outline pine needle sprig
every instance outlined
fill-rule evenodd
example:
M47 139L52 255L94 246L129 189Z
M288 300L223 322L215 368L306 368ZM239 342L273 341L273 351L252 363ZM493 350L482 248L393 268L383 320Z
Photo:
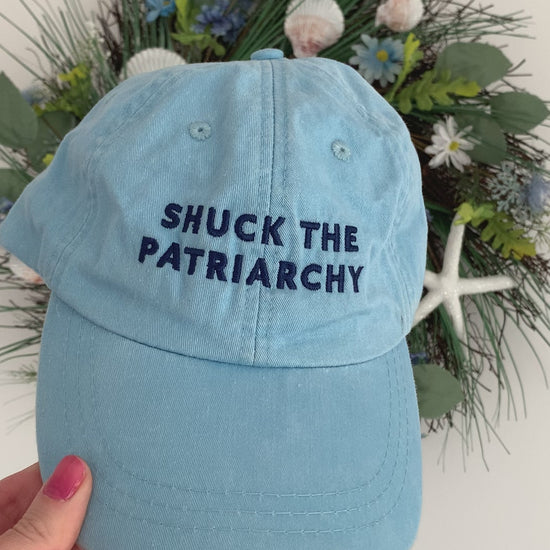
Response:
M40 343L49 297L49 291L46 286L29 283L15 277L9 268L9 255L6 251L0 254L0 276L3 284L0 290L20 291L25 300L25 304L17 303L11 299L7 304L0 304L0 313L17 314L20 323L10 323L9 328L22 329L26 332L30 331L32 333L0 347L0 364L10 361L27 357L38 358L38 347ZM25 371L36 371L36 364L23 367Z
M283 50L286 54L290 54L289 43L283 32L284 21L286 14L287 4L278 0L266 0L257 6L255 10L251 13L238 41L233 48L228 51L227 58L233 60L240 60L249 59L253 52L265 48L278 48Z
M415 31L416 36L420 39L422 44L443 46L450 42L458 40L463 41L476 41L491 35L496 36L504 36L516 38L532 38L529 34L518 32L526 27L531 18L520 10L504 15L500 15L492 12L493 5L476 5L475 0L470 0L466 4L451 0L428 0L425 4L426 15Z
M121 34L121 29L123 29L123 16L121 12L121 6L117 3L112 3L107 0L101 0L99 3L99 12L97 18L107 56L108 63L115 74L119 74L123 67L123 59L124 57Z
M4 14L0 12L0 16L22 34L46 59L50 64L50 72L59 73L67 72L77 65L81 54L77 45L86 39L85 25L81 18L84 11L79 0L74 0L70 4L66 2L66 7L69 20L65 16L62 10L59 11L61 22L56 22L48 11L35 0L31 0L39 12L40 16L30 7L26 0L19 0L25 9L38 26L40 38L35 38L28 33ZM43 74L32 72L41 82L45 80ZM10 54L15 60L22 62L15 56ZM8 53L6 49L2 48Z

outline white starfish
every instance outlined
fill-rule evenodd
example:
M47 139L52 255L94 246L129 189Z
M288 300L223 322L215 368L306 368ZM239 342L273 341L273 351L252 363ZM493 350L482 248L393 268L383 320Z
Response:
M428 293L421 301L414 317L413 326L420 322L442 303L445 307L451 319L458 337L463 338L465 334L465 325L459 298L464 295L493 292L516 287L516 283L509 276L492 276L464 279L459 277L459 265L462 245L465 228L465 224L455 225L460 216L456 215L453 221L445 250L442 271L438 275L426 269L424 281L424 287L428 289Z

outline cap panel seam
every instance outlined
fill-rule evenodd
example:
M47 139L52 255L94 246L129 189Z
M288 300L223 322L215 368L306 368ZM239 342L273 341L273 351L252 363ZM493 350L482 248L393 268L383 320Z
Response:
M407 314L407 319L402 319L403 329L407 334L412 321L411 317L412 297L410 292L407 292L408 284L406 276L407 272L403 265L400 257L395 248L395 240L396 222L392 223L392 236L390 240L392 252L396 260L397 274L399 278L400 284L401 297L403 309ZM403 180L407 183L401 190L401 195L398 201L396 213L403 211L407 208L407 199L410 195L412 182L411 177L411 171L406 169L406 163L400 163L403 173ZM402 142L398 142L401 150L402 158L408 160L410 157L410 153Z
M275 101L276 94L275 83L275 74L280 75L277 85L280 89L279 94L281 98L287 98L286 80L285 79L286 72L278 69L283 66L280 61L276 64L271 60L271 65L273 73L273 110L274 114L273 119L273 156L272 175L270 199L270 214L273 203L274 183L275 148L277 147L277 131L275 113L276 106ZM267 358L271 357L273 346L273 339L268 336L273 329L275 314L275 301L272 293L265 293L269 302L269 314L265 320L264 343ZM286 178L289 141L288 136L287 109L285 104L285 108L281 109L280 121L283 126L284 135L283 139L284 153L282 157L282 162L280 178L281 178L282 186L281 193L286 189ZM267 245L263 248L267 251ZM281 131L279 128L279 136ZM279 152L279 159L281 157Z
M396 207L392 218L388 241L391 252L391 256L396 261L392 262L392 270L397 280L401 310L400 322L403 334L408 333L409 318L410 316L407 312L407 319L405 319L403 313L410 309L410 301L407 295L405 277L399 255L395 247L396 224L399 219L399 214L406 205L406 198L408 194L410 179L407 169L403 160L409 157L401 140L398 140L398 146L400 154L399 157L401 161L397 161L401 174L401 181L406 182L406 185L402 185L399 191L399 195L396 203Z
M59 253L45 261L44 274L51 282L51 286L55 285L56 272L67 247L69 246L86 224L89 213L89 209L80 216L80 209L75 209L77 214L73 214L73 218L85 220L77 228L73 236L68 230L67 232L68 238L67 242L63 239L60 244L60 248ZM68 155L71 148L73 149L79 146L79 141L86 141L81 139L82 129L77 127L71 130L65 137L66 142L65 145L69 148ZM79 163L77 172L77 176L74 180L85 182L86 178L88 165L93 152L86 150L83 156L83 162ZM102 100L105 105L111 103L116 96L116 92L114 90ZM89 188L86 185L86 195L91 197ZM88 199L82 202L83 205L87 204ZM68 158L72 161L73 154Z
M266 216L271 212L271 207L273 195L274 166L275 162L275 149L276 143L275 139L276 127L275 98L275 82L273 62L271 59L267 65L269 68L271 99L271 137L272 141L270 163L270 179L269 200L267 205ZM256 366L260 328L260 312L262 301L262 296L265 293L263 283L258 286L258 294L254 340L254 347L253 351L252 364ZM262 251L262 256L264 259L267 248L267 244L263 244Z
M394 131L398 129L397 125L393 123L385 117L379 117L368 111L366 109L361 103L358 103L356 98L349 94L347 89L342 87L341 83L328 71L322 65L315 65L316 70L317 69L325 75L339 91L341 95L347 97L347 104L352 106L362 118L367 119L369 122L381 125L387 130Z
M58 267L63 266L58 277L61 277L71 255L73 252L69 249L81 237L88 222L94 216L97 203L95 199L96 192L90 173L92 161L104 147L109 140L114 140L118 132L129 122L130 118L134 116L149 103L149 101L167 85L177 78L177 74L164 81L162 85L154 88L153 92L149 95L129 114L124 119L120 124L106 134L101 141L90 154L83 172L84 179L87 184L87 194L89 195L91 205L86 214L81 225L72 237L63 248L55 264L52 274L52 284L57 276ZM66 254L66 261L62 264L61 262Z
M410 185L410 176L403 162L404 159L408 159L409 155L401 139L395 140L400 154L396 156L392 148L388 148L393 161L400 169L402 182L407 182L399 190L399 194L392 217L390 229L386 234L386 238L381 244L382 249L389 244L391 255L395 259L391 267L399 287L398 291L402 311L409 311L411 307L411 300L407 290L405 276L400 259L395 248L395 236L396 222L400 208L406 206L406 199ZM346 88L343 88L334 76L321 65L315 65L340 91L342 95L346 97L360 116L371 124L382 126L386 132L393 134L397 133L400 137L404 134L403 127L407 128L405 123L397 124L384 117L379 117L370 112L349 93ZM400 320L403 333L407 334L410 323L410 314L407 313L407 320L402 315Z
M322 65L315 65L332 83L336 88L340 90L342 96L346 97L348 101L363 120L369 123L371 129L380 135L380 127L384 129L383 137L386 138L389 132L392 136L396 133L402 133L402 126L394 123L385 117L380 117L370 112L360 103L358 103L356 98L349 94L347 89L342 87L340 82L329 72ZM402 175L401 181L409 181L408 176L404 170L402 165L403 153L401 149L401 155L395 155L392 147L388 147L388 151L394 163L401 169ZM388 242L392 243L393 238L392 233L395 226L395 221L398 211L399 198L398 198L390 229L387 233L384 240L381 244L382 248L386 246ZM397 140L398 146L402 149L401 141ZM403 194L403 188L399 191ZM389 102L387 107L391 108ZM354 76L357 76L354 70Z
M275 111L276 107L275 100L276 96L275 83L275 75L276 67L272 61L270 61L273 82L272 89L273 115L273 136L272 159L271 181L269 205L269 214L271 214L272 204L273 204L275 168L275 157L277 142L276 113ZM264 318L265 326L263 332L265 355L270 358L272 346L269 338L269 334L274 314L274 301L272 296L268 292L261 291L261 298L263 294L264 300L268 301L268 315ZM264 256L268 250L267 245L264 245ZM282 113L284 113L286 109L282 109ZM285 145L289 139L285 139ZM283 97L284 97L284 94L279 94Z

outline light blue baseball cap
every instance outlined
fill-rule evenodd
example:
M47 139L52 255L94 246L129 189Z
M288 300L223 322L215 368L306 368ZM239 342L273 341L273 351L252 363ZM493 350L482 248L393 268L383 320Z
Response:
M76 454L88 461L94 477L93 493L79 543L85 550L128 550L162 548L193 550L406 550L415 538L421 508L421 468L419 415L406 339L422 291L427 232L419 162L406 125L388 103L350 67L328 59L285 59L278 50L261 50L245 61L180 66L130 78L110 92L61 143L52 164L27 187L1 226L1 244L41 274L52 291L42 339L36 409L38 449L42 476L47 478L63 455Z

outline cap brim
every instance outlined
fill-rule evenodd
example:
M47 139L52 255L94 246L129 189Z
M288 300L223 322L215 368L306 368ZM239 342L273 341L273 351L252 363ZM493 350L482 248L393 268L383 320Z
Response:
M214 362L166 352L120 336L91 323L52 294L44 330L40 362L37 403L38 450L43 478L49 476L62 456L73 453L86 459L94 476L93 494L79 542L86 550L153 548L200 550L408 550L416 534L420 514L421 480L419 421L409 357L405 340L385 355L364 363L330 368L262 368Z

